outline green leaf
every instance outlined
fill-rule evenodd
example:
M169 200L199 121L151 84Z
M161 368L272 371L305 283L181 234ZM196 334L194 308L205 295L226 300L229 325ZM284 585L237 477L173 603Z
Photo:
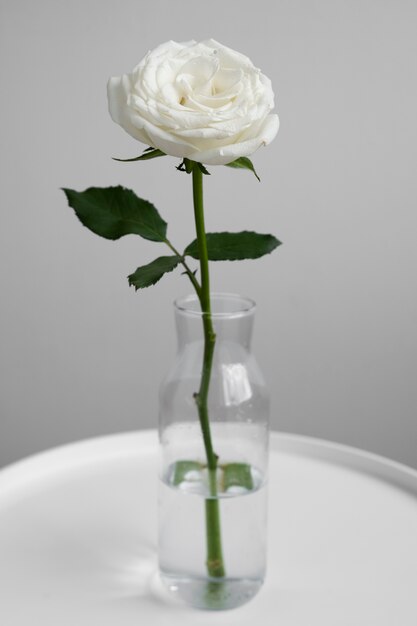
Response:
M254 174L260 183L260 179L250 159L246 157L241 157L227 164L226 165L226 166L234 168L244 169L248 169L253 172L253 173Z
M158 282L164 274L173 270L178 265L181 260L180 256L174 255L176 256L165 256L157 258L152 262L144 266L139 267L134 273L128 276L129 284L130 286L134 286L136 290L148 287Z
M212 261L255 259L271 252L282 243L273 236L268 234L260 234L253 232L243 231L236 233L225 232L215 233L207 233L206 238L207 238L208 258ZM195 240L185 248L184 254L199 260L198 242Z
M187 479L187 474L190 472L196 472L200 473L204 466L200 463L196 461L188 460L180 460L175 463L175 467L172 480L172 485L177 486Z
M167 155L160 150L151 147L146 149L142 155L133 158L123 159L113 157L113 161L114 160L121 162L131 162L138 161L147 160Z
M162 219L154 206L149 202L140 198L131 190L119 186L104 188L92 187L80 192L69 189L63 189L69 204L74 210L77 216L84 225L96 234L108 239L115 240L125 235L136 234L148 240L159 242L165 241L167 226L166 222Z
M253 489L253 480L250 466L245 463L230 463L223 466L223 488L225 492L231 487L243 487L249 491Z

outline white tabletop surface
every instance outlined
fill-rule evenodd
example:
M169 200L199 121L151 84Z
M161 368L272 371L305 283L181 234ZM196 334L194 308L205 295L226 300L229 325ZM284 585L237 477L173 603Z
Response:
M214 625L311 626L417 626L417 471L385 459L336 444L290 435L273 434L271 443L268 572L266 583L257 597L244 607L228 612L213 613L194 611L167 597L158 580L156 561L156 463L157 441L155 431L110 436L70 445L28 459L0 471L0 625L6 626L199 626Z

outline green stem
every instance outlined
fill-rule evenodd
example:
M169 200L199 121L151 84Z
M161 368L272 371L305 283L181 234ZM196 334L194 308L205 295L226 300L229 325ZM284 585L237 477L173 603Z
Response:
M178 251L168 239L164 239L166 244L177 256L181 257L181 263L185 269L185 273L189 278L201 302L201 287L198 282L194 274L188 265L186 261L184 256Z
M203 318L204 340L204 349L202 371L200 387L195 396L206 454L209 477L210 498L205 501L206 515L207 558L206 562L208 574L213 577L224 577L225 573L222 550L219 503L217 496L217 462L218 458L213 449L207 403L216 337L213 327L211 313L210 290L208 255L204 221L203 190L203 175L199 167L193 162L192 174L193 180L193 196L195 223L199 253L201 279L200 292L197 291L201 305Z

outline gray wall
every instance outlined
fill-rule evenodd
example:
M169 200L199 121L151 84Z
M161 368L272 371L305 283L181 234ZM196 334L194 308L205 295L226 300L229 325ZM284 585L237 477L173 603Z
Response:
M0 466L60 443L107 433L155 426L158 383L175 349L171 300L189 291L184 277L171 275L154 288L137 294L127 286L126 275L155 256L155 245L130 236L116 243L102 240L80 226L58 188L124 184L155 203L169 223L172 238L180 247L193 238L190 179L174 170L174 159L138 164L116 164L110 156L134 156L143 148L109 120L105 89L107 78L130 70L147 50L168 39L183 40L212 37L248 55L273 81L282 126L275 142L252 157L263 180L260 186L251 174L215 167L206 183L207 227L212 230L252 229L276 234L285 244L271 256L258 261L212 267L213 288L251 295L259 304L254 346L273 393L273 426L277 429L321 437L375 451L417 467L417 349L416 230L417 162L416 1L400 0L318 0L213 2L114 0L2 0L0 5L1 121L1 279Z

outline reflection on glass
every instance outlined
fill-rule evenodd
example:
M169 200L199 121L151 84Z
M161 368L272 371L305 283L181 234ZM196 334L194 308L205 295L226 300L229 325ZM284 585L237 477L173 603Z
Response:
M222 372L222 379L224 395L224 399L226 406L230 406L237 405L250 399L252 395L251 386L248 377L248 373L246 367L240 363L221 364Z

